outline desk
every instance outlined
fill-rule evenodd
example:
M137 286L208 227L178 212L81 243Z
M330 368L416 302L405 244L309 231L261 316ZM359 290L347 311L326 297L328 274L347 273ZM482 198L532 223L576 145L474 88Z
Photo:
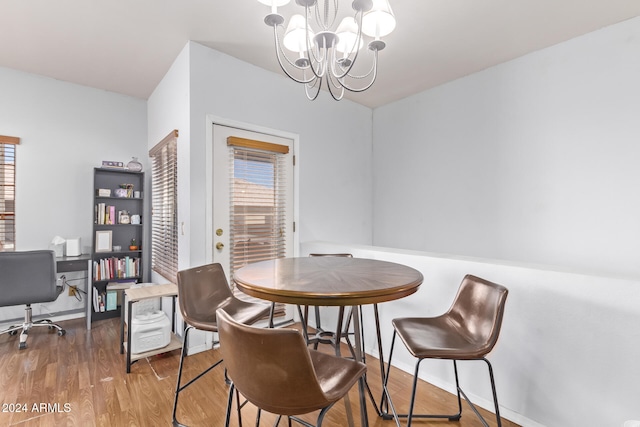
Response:
M305 257L303 258L284 258L254 263L241 268L234 273L233 280L242 291L251 296L271 301L301 305L332 306L353 306L353 315L355 338L355 355L358 360L364 361L361 344L362 334L360 322L360 305L373 304L399 299L415 293L423 281L423 277L420 272L410 267L390 262L369 259L338 257ZM375 314L378 343L380 351L381 376L384 382L384 367L378 314L376 310ZM364 390L360 390L363 426L368 425L364 395Z
M91 288L91 256L88 254L72 257L66 256L60 257L56 257L56 272L59 274L69 272L79 272L83 271L87 273L87 292L85 296L85 304L86 320L87 330L91 329Z

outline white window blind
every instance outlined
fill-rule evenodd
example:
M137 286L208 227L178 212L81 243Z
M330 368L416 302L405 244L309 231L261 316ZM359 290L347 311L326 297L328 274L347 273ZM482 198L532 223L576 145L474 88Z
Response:
M16 145L19 144L20 139L16 137L4 136L0 135L0 251L15 251L15 196L16 174Z
M177 214L177 143L178 131L174 130L170 134L148 152L152 161L152 189L151 194L152 201L151 242L152 247L151 256L151 268L168 280L175 283L178 269L178 237Z
M228 138L231 152L230 159L230 242L231 246L230 257L231 276L238 269L248 264L260 261L284 257L286 253L286 187L285 163L289 147L272 144L257 145L258 148L249 148L238 142L247 140ZM279 303L276 307L276 315L284 315L284 305ZM247 299L247 295L236 289L235 291L240 298Z

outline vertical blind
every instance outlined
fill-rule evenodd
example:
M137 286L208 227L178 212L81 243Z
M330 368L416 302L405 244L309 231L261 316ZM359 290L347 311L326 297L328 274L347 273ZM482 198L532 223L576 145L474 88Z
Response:
M149 151L152 162L152 196L151 243L152 247L151 254L151 268L171 282L175 283L178 269L178 237L177 214L177 143L178 131L175 130Z
M0 251L11 251L15 250L15 208L16 146L20 140L19 138L0 135Z
M284 147L270 144L264 146L268 151L243 147L231 138L229 138L230 160L230 244L231 248L230 257L231 275L236 270L248 264L260 261L284 257L286 246L286 229L285 224L287 213L285 209L286 196L285 153L280 149L269 151L275 147ZM276 315L284 315L284 304L276 304ZM248 297L236 288L235 291L240 298L247 299Z

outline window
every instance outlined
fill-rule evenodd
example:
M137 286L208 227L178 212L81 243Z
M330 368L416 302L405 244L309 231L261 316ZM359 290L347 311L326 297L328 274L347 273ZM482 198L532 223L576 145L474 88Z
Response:
M178 269L178 238L177 215L177 143L178 131L174 130L153 148L149 152L152 162L152 218L151 229L152 237L151 266L154 271L171 281L175 282Z
M0 135L0 251L11 251L15 250L15 196L16 174L16 146L20 141L18 137L4 136Z
M288 202L291 196L291 187L292 182L287 162L291 160L288 146L244 139L230 136L227 141L230 151L230 216L230 236L231 250L230 259L231 275L236 270L248 264L265 260L285 257L287 253L287 244L291 237L290 217L292 213ZM276 316L284 316L284 304L276 304ZM240 298L248 298L238 290L234 290Z
M278 153L233 147L232 164L230 169L232 176L230 182L232 199L230 216L231 220L232 272L245 265L260 261L284 257L286 248L284 199L285 181L281 172L285 169L283 164L285 157Z

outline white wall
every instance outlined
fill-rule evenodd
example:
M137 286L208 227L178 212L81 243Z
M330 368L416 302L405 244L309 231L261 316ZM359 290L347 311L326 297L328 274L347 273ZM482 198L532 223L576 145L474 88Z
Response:
M190 224L190 194L189 190L190 174L190 103L189 66L189 50L185 48L181 52L151 96L148 101L148 151L175 129L179 131L177 148L178 154L178 207L178 223ZM190 237L189 233L179 233L178 251L181 256L179 262L179 268L185 268L189 266L189 247ZM156 283L164 283L166 280L152 271L152 281ZM180 232L184 229L180 227Z
M4 68L0 69L0 134L21 137L21 142L17 149L16 238L18 250L47 249L54 236L81 237L83 253L91 252L93 216L93 167L100 167L102 159L126 162L136 155L146 167L146 101ZM47 306L47 312L73 308L78 305L73 297L61 296L58 301ZM0 318L23 317L24 307L3 310ZM34 309L34 314L38 314L40 309Z
M314 102L307 101L301 86L280 75L267 71L190 41L149 100L149 146L175 128L180 129L179 146L179 173L180 221L184 221L185 236L180 235L180 268L206 263L205 231L206 191L205 175L208 116L298 135L299 139L296 156L299 167L299 232L302 239L326 238L341 242L371 243L372 230L371 141L372 115L370 109L346 100L337 103L323 94ZM189 90L184 87L186 78Z
M636 18L511 61L374 110L374 245L521 261L577 268L581 270L640 277L640 200L638 196L640 139L640 18Z
M493 365L500 408L503 416L523 426L594 427L620 427L627 419L640 419L640 365L637 361L640 354L640 302L638 281L576 274L558 270L541 269L520 264L466 257L449 257L423 252L356 245L341 245L324 242L306 242L302 244L301 256L314 252L329 253L350 252L356 257L378 259L408 265L422 272L424 281L417 293L403 299L379 305L384 356L387 360L393 331L390 320L397 317L433 316L443 313L448 309L465 274L472 274L506 286L509 290L500 338L495 348L487 357ZM486 367L483 362L462 362L459 367L462 387L472 400L494 412ZM455 389L451 362L425 361L421 366L421 378L453 393ZM369 353L378 355L372 310L364 306L365 342ZM416 362L398 341L392 363L411 374ZM475 417L467 407L465 417ZM408 384L403 392L408 395L411 388ZM323 315L323 325L331 324Z
M321 237L341 242L371 243L372 229L371 141L372 115L370 109L348 101L336 103L325 96L312 103L306 99L303 88L284 77L264 70L193 42L189 41L148 101L148 148L152 147L172 129L178 129L180 133L178 140L179 269L207 263L206 172L207 132L212 116L227 121L297 135L299 143L295 153L299 167L296 199L299 236L309 239ZM204 334L195 334L190 336L189 351L194 352L208 348L210 337ZM151 279L160 283L166 280L154 273Z

